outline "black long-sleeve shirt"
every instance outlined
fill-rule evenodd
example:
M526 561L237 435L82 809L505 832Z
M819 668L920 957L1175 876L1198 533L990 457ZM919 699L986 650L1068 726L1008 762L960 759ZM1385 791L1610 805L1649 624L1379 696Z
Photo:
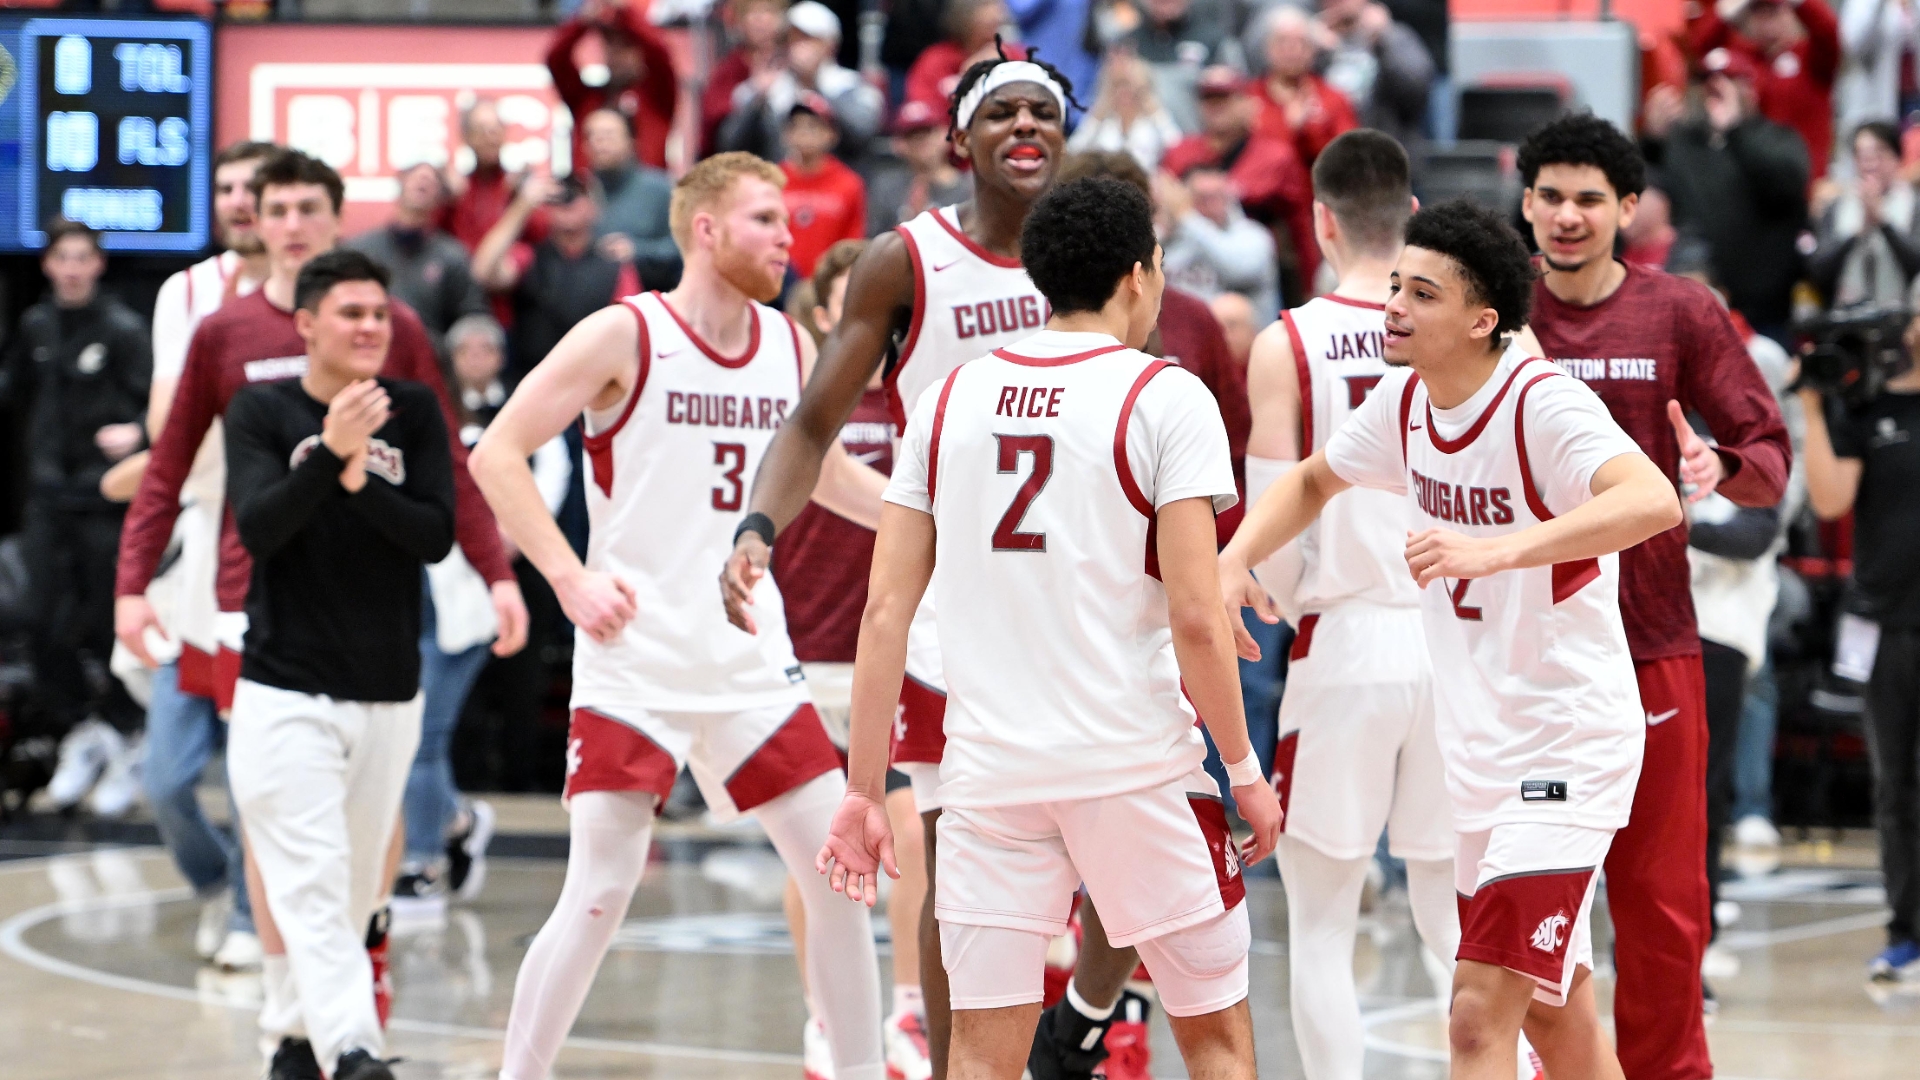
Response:
M452 546L454 498L448 438L435 395L422 385L382 378L393 405L390 420L371 437L365 487L350 495L339 482L345 463L320 440L328 406L307 394L300 380L255 384L239 391L226 414L228 498L240 539L253 557L253 575L246 606L249 621L241 675L274 687L350 701L392 702L410 700L420 688L421 568L444 557Z
M0 401L18 400L33 487L38 493L59 496L66 505L107 507L97 488L101 478L112 463L94 442L98 430L108 425L140 421L145 417L152 366L150 337L146 321L120 301L102 293L83 305L67 309L49 298L28 309L0 367Z

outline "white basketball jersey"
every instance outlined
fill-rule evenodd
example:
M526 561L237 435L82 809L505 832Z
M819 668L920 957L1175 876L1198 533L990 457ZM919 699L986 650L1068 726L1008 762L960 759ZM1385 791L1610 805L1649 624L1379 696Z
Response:
M901 431L927 389L938 386L959 366L1042 329L1051 310L1018 261L990 253L965 234L959 225L958 206L929 209L897 227L913 262L915 302L909 328L885 380L896 425ZM916 613L910 634L908 672L914 679L940 692L946 688L934 621L934 594L930 589Z
M576 634L572 703L576 707L626 707L664 711L716 712L806 701L805 687L786 632L781 598L770 573L756 587L753 613L759 632L752 636L731 626L714 598L713 569L727 559L749 485L776 430L798 399L800 389L798 331L783 314L755 303L750 308L754 321L749 348L739 357L724 357L696 335L656 292L624 300L639 321L641 361L634 391L618 409L587 420L585 484L590 522L587 568L619 577L635 589L637 614L614 643L603 646L583 631Z
M1434 671L1436 726L1459 830L1471 832L1518 820L1616 829L1626 823L1641 764L1645 727L1618 603L1618 555L1429 584L1421 607ZM1454 410L1431 409L1424 386L1409 372L1392 372L1327 448L1329 463L1343 479L1405 492L1415 533L1435 527L1478 538L1515 533L1556 516L1587 502L1592 473L1615 455L1640 452L1589 389L1548 362L1509 351L1483 389Z
M174 582L173 611L166 624L173 636L209 655L218 649L216 584L220 527L223 514L225 477L222 422L216 417L182 486L175 536L181 545L181 554L168 575ZM183 373L186 356L197 325L230 299L250 294L260 285L242 276L242 258L230 250L208 258L170 276L157 295L152 321L153 376L157 379L178 379Z
M1409 608L1418 607L1419 593L1404 560L1405 535L1409 519L1405 498L1386 492L1357 487L1334 498L1300 538L1303 569L1290 610L1316 614L1350 601ZM1323 296L1282 314L1295 359L1301 396L1302 459L1322 448L1390 370L1383 357L1384 306L1338 296Z
M1107 335L1047 331L958 368L916 408L886 498L933 514L938 535L932 587L948 690L940 795L944 805L974 807L1096 797L1135 790L1186 776L1205 756L1193 711L1182 691L1154 542L1154 514L1167 502L1207 496L1222 510L1237 499L1224 427L1210 393L1191 373L1124 347Z
M995 349L1028 337L1043 327L1051 310L1019 262L985 251L959 227L958 206L926 210L898 227L914 266L915 303L911 323L886 380L897 424L903 428L922 394L941 383L952 370Z

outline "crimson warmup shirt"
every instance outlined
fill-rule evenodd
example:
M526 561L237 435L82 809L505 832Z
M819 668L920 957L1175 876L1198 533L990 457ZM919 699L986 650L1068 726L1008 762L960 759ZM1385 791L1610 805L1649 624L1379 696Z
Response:
M864 238L866 225L866 194L864 182L857 173L829 154L815 172L805 174L792 162L782 162L780 167L788 179L784 193L793 239L790 255L793 268L803 278L811 275L816 261L838 240Z
M1790 461L1790 444L1777 404L1725 310L1705 285L1626 263L1627 277L1613 294L1592 307L1576 307L1556 299L1542 280L1535 284L1532 327L1549 359L1596 390L1615 420L1665 474L1677 484L1679 457L1677 440L1666 410L1670 399L1706 420L1728 474L1717 490L1738 505L1761 507L1774 506L1783 495ZM1681 524L1621 553L1620 605L1632 657L1637 663L1700 652L1690 586L1686 524Z
M156 573L178 515L180 490L212 421L223 416L237 391L250 384L296 378L306 371L306 345L296 331L293 314L269 303L264 289L228 302L200 323L193 337L165 427L153 447L147 470L122 526L115 596L143 595ZM455 535L466 557L489 583L513 579L492 516L466 467L466 448L452 436L456 499ZM381 376L423 383L440 401L445 429L459 431L432 344L415 312L397 300L392 302L393 338ZM217 589L220 611L243 611L252 572L251 558L237 536L230 506L223 516Z
M869 573L876 533L810 502L779 536L773 549L771 567L783 599L788 629L796 658L804 662L853 662L862 615L867 598ZM840 432L840 439L847 452L859 462L891 475L893 443L899 432L893 422L886 388L866 390Z
M1165 289L1158 326L1163 357L1194 373L1215 397L1226 429L1235 481L1243 500L1216 517L1216 531L1221 546L1229 541L1245 513L1244 465L1251 421L1244 368L1233 359L1222 330L1208 305L1197 297L1173 288Z

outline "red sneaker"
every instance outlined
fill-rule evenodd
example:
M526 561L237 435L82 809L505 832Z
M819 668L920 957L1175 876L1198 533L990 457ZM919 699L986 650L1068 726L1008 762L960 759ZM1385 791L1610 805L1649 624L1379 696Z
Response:
M379 1022L383 1032L387 1027L392 1007L393 990L389 967L389 945L388 932L391 921L390 909L382 907L373 917L369 924L366 946L371 965L374 1002Z
M1152 1080L1148 1022L1152 1004L1144 996L1130 990L1124 992L1104 1041L1109 1056L1096 1070L1095 1075L1111 1080Z

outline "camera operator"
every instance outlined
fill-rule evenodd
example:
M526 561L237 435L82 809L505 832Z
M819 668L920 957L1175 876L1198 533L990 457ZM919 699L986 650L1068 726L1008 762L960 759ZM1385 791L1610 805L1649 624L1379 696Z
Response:
M1888 901L1894 912L1888 926L1888 947L1869 964L1873 978L1897 978L1903 968L1920 972L1920 781L1920 563L1914 556L1914 538L1920 535L1920 370L1911 359L1920 346L1920 317L1907 323L1903 350L1863 350L1854 362L1852 392L1836 390L1843 382L1817 370L1810 355L1799 391L1806 415L1805 472L1810 500L1820 519L1832 520L1854 510L1855 570L1848 611L1878 627L1878 643L1866 694L1867 737L1874 785L1874 810ZM1871 641L1871 632L1842 635L1842 651L1848 651L1847 637Z

